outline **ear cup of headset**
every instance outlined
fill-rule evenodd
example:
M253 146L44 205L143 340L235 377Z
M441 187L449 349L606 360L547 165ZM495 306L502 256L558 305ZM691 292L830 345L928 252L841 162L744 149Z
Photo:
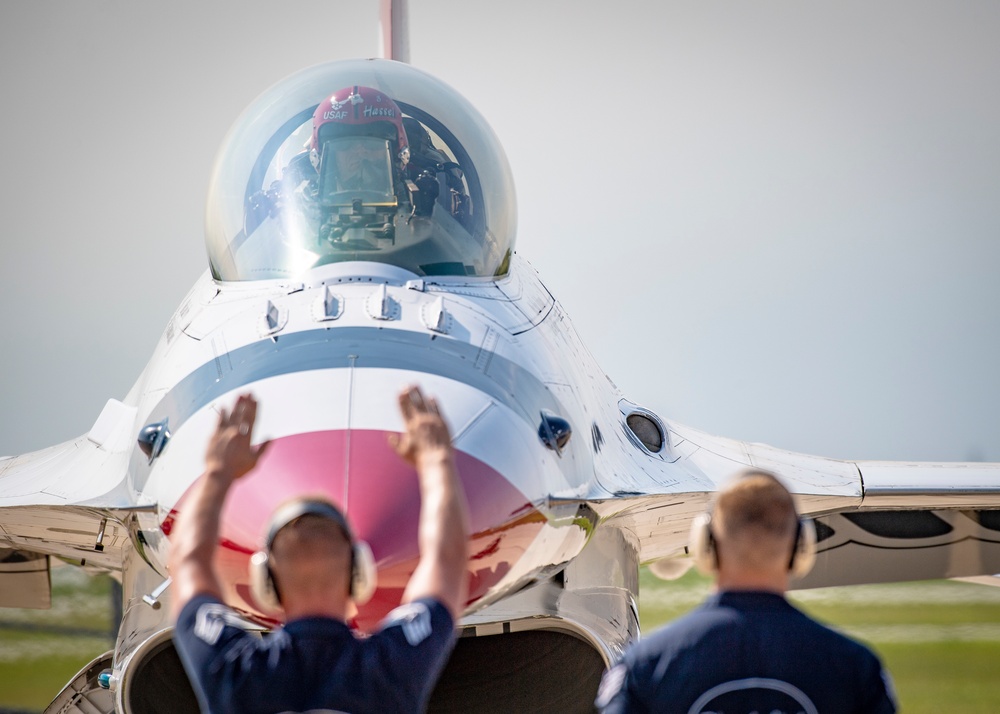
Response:
M371 548L365 541L359 541L354 544L352 553L353 557L352 576L350 594L356 605L363 605L371 599L377 587L377 569ZM282 609L273 577L268 564L268 554L264 551L259 551L252 556L249 564L250 590L257 603L266 609L278 612Z
M366 542L354 540L351 529L343 513L331 503L321 500L307 498L288 503L278 508L272 516L266 528L265 547L251 557L249 568L251 593L258 604L267 609L280 612L282 608L277 587L269 565L269 550L278 532L291 522L305 515L316 515L327 519L338 525L351 543L352 562L351 567L350 596L357 605L363 605L371 599L377 586L377 569L371 548Z
M363 605L371 599L377 587L377 569L372 550L368 543L363 541L355 541L353 545L353 560L351 586L350 592L352 600L359 606Z
M282 608L278 596L274 581L268 563L268 554L264 551L258 551L251 557L249 565L250 589L253 598L259 605L268 610L280 612Z
M792 578L801 579L809 573L815 563L817 536L814 522L810 519L801 519L789 566L789 570Z
M711 513L702 513L692 520L689 542L689 552L698 570L705 575L714 575L719 567L714 537L711 528ZM793 578L800 579L806 576L811 570L815 562L817 537L814 522L810 519L800 519L792 555L789 564L789 572Z
M689 552L698 570L704 575L713 575L717 572L718 564L714 538L711 529L711 515L707 513L701 513L692 520L689 542Z

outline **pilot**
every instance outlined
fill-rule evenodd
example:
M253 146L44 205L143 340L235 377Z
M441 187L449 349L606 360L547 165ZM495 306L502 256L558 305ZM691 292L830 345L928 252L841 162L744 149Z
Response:
M454 623L466 601L468 517L447 427L434 400L424 397L417 387L409 387L398 398L406 430L392 442L397 453L417 469L422 500L419 524L419 562L397 606L368 638L357 638L346 624L355 600L362 601L373 589L374 566L368 550L355 540L346 518L332 503L319 499L303 499L282 505L272 514L263 551L252 558L251 584L256 596L280 606L285 626L263 638L240 629L237 614L222 603L222 589L213 565L223 503L232 484L253 470L269 444L250 445L257 404L251 395L240 395L231 414L223 410L206 454L206 469L178 517L169 560L176 647L204 712L252 714L256 712L422 712L454 644Z
M376 89L360 86L353 86L336 91L319 105L313 115L313 126L308 159L318 175L320 197L342 191L363 190L394 194L402 191L404 172L409 159L409 147L401 110L391 98Z
M712 511L694 520L690 547L698 567L714 574L716 590L701 607L629 647L620 663L605 672L596 703L601 713L656 712L684 714L718 712L822 712L826 714L890 714L897 711L891 684L877 657L868 648L817 623L791 605L784 596L791 576L804 576L814 559L815 533L811 522L798 519L791 495L773 473L748 470L719 493Z
M254 193L247 202L244 231L248 236L268 217L274 217L278 211L291 207L314 220L319 219L318 205L341 201L349 205L354 198L381 200L395 196L400 203L409 203L405 185L409 147L401 109L391 98L379 90L362 86L352 86L336 91L321 102L313 113L311 134L307 149L293 157L284 169L280 180L274 182L268 190Z

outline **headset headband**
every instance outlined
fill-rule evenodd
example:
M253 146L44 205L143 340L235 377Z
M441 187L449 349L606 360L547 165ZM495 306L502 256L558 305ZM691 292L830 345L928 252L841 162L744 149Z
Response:
M354 544L354 536L343 513L331 503L323 500L312 498L298 499L279 507L272 516L268 528L265 544L265 549L269 551L278 532L293 521L305 515L316 515L332 521L342 529L352 545Z

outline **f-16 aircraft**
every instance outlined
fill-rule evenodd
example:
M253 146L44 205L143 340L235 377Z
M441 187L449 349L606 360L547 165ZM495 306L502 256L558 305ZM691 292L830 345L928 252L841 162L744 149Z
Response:
M517 208L511 171L501 145L484 117L451 87L403 61L384 59L327 63L301 71L268 90L240 116L220 150L209 190L206 233L209 267L170 319L148 365L124 399L110 399L86 435L48 449L0 460L0 605L33 608L47 604L52 557L121 578L125 612L115 648L85 667L52 703L50 712L180 712L197 710L171 642L167 561L171 528L201 470L205 444L218 415L241 392L252 391L262 403L257 432L274 442L253 476L237 484L226 506L218 565L229 603L260 629L276 622L248 589L247 565L272 507L297 494L322 492L345 509L358 536L371 544L378 566L378 591L356 617L359 628L369 627L394 606L416 561L417 479L391 452L386 436L402 427L393 402L400 387L416 382L440 401L451 424L471 516L470 598L458 646L431 703L432 711L472 711L515 698L511 710L588 711L603 669L638 635L638 565L648 563L665 577L684 572L689 524L728 477L746 465L777 471L797 496L801 510L817 519L817 565L798 587L992 574L1000 569L1000 465L839 461L706 434L630 401L609 381L579 338L563 308L515 249Z

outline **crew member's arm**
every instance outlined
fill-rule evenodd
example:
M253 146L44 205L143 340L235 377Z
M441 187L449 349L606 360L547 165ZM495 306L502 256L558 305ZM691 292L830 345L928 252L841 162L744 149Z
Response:
M171 609L175 621L186 603L198 594L211 594L221 599L222 591L213 567L213 558L218 539L220 515L226 495L233 482L254 468L269 444L265 442L255 447L250 444L258 404L250 394L239 396L231 414L222 409L216 430L209 443L206 455L206 471L193 486L178 517L173 533L168 567L172 578Z
M393 440L393 445L400 456L415 467L419 476L421 499L418 539L420 560L403 594L402 602L407 603L423 597L433 597L443 604L457 621L467 600L467 582L468 516L464 493L457 474L450 434L434 399L424 397L418 387L409 387L400 394L399 401L406 429L402 436Z

